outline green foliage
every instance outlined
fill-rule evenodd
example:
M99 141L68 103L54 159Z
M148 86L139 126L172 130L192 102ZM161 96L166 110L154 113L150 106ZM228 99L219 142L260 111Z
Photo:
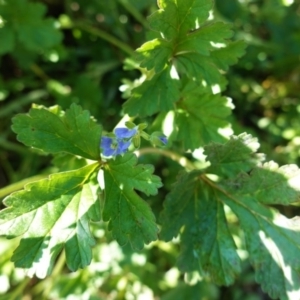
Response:
M230 100L220 96L219 94L215 95L212 94L207 87L198 86L194 83L187 83L182 93L181 101L178 104L178 108L175 120L178 125L177 139L182 141L185 149L195 149L210 142L211 140L216 141L224 141L224 136L219 133L217 129L225 129L230 127L230 125L226 118L231 112L232 106Z
M16 299L22 297L33 299L229 299L237 300L286 299L300 299L299 232L299 135L300 131L299 114L299 1L178 0L142 1L127 0L97 1L61 1L3 0L0 4L0 198L4 198L0 213L0 299ZM17 268L25 269L26 273L20 273Z
M246 173L253 169L258 163L264 159L264 155L255 153L259 149L259 144L256 138L254 138L250 135L244 133L238 136L231 136L229 141L224 144L218 143L213 143L209 144L204 147L207 159L212 165L208 168L208 172L222 176L231 176L236 174L242 171Z
M226 98L210 93L216 83L221 91L225 85L220 70L227 70L229 65L235 63L238 57L243 56L245 46L244 42L231 42L227 40L233 35L229 25L219 22L205 22L212 7L212 2L199 0L197 1L163 1L159 2L160 9L149 17L150 28L159 32L161 37L148 42L137 49L137 59L140 63L140 67L145 68L152 71L145 74L146 80L142 81L141 85L133 89L131 96L124 105L124 111L133 116L138 115L143 116L152 115L156 112L174 110L176 111L176 123L179 131L172 136L182 142L185 150L196 149L212 140L219 141L225 141L218 129L229 127L229 123L226 119L232 107Z
M174 108L174 102L180 97L179 88L180 84L178 80L172 77L170 67L160 73L155 75L149 80L144 81L142 85L139 86L133 90L133 95L124 105L125 111L129 111L133 115L137 115L144 116L151 115L157 112L162 111L168 111Z
M22 239L12 258L16 266L27 269L30 275L36 274L38 277L43 278L51 273L55 259L63 247L65 247L67 257L66 262L69 268L74 271L80 267L83 268L91 262L91 247L95 244L90 232L88 224L89 220L99 221L100 212L99 205L96 194L96 187L91 182L91 175L97 167L97 164L93 164L74 171L53 174L47 179L26 185L24 190L16 192L7 197L3 203L8 207L0 212L0 234L12 238L23 235Z
M225 285L232 284L235 278L240 272L240 262L233 239L229 230L224 211L224 204L230 207L237 216L245 235L246 248L249 253L251 262L256 272L256 280L262 284L262 288L274 298L289 299L290 295L299 297L299 267L297 257L299 249L299 218L288 219L271 208L263 205L278 204L286 205L299 201L300 192L294 182L299 182L299 169L295 166L284 166L280 168L275 163L266 163L260 167L260 156L256 156L257 141L249 136L242 135L233 138L224 145L217 144L207 145L206 150L211 158L209 170L217 170L220 175L230 176L230 179L219 179L220 183L209 180L203 171L196 171L181 174L166 200L164 210L161 216L162 226L161 237L167 241L179 235L181 227L185 228L181 234L182 252L178 259L178 267L185 272L198 271L201 277L209 276L214 282ZM222 165L231 168L231 172L223 172ZM238 168L241 159L248 163ZM252 168L250 175L245 172Z
M247 195L238 196L233 194L223 196L224 201L233 211L238 216L240 223L245 235L246 245L249 252L250 260L256 272L256 279L262 286L263 290L269 294L272 298L289 299L297 298L300 296L299 289L299 265L297 252L299 251L299 218L289 219L262 205L254 198Z
M14 116L12 130L18 134L18 140L24 143L25 145L37 148L50 153L65 152L84 157L90 159L97 160L100 155L99 143L100 144L101 127L92 120L88 111L83 111L81 107L74 104L65 113L61 112L59 108L55 107L49 110L42 107L31 109L28 115L21 114L15 117Z
M161 215L162 225L161 237L165 240L168 241L177 236L182 226L184 226L184 230L181 237L182 247L181 253L178 259L179 268L184 272L189 272L198 271L201 277L211 277L213 281L221 285L228 285L233 283L236 275L240 273L240 260L237 254L235 245L227 226L224 210L219 195L203 183L200 179L202 175L200 171L193 171L195 172L181 174L171 192L168 196L165 203L165 209Z
M37 52L54 46L60 43L62 39L62 34L54 27L54 20L49 18L45 19L44 18L46 11L45 5L38 3L31 3L26 0L10 0L8 4L0 5L0 14L5 25L0 31L1 42L0 51L1 54L14 51L14 49L20 45L24 46L26 50ZM19 18L21 14L22 18Z
M159 177L152 175L154 170L152 166L139 165L135 167L136 161L135 155L128 154L123 157L117 157L116 160L111 160L104 169L105 191L105 202L103 212L103 217L104 221L109 221L108 227L120 245L124 245L129 241L134 249L142 249L145 243L149 243L157 239L157 233L158 229L155 222L155 218L150 208L146 203L133 189L143 192L148 195L157 195L157 188L161 187L161 182Z

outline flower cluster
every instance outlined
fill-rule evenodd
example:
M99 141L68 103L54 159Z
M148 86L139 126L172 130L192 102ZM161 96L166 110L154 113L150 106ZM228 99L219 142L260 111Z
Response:
M134 123L128 122L125 124L130 128L116 128L112 135L111 133L101 138L101 142L100 146L102 150L102 155L106 157L113 157L124 154L128 149L132 142L135 148L139 148L140 144L141 137L151 142L153 146L165 146L167 143L167 138L160 132L155 132L149 135L142 129L145 129L147 125L145 124L141 124L137 126Z
M114 131L115 137L104 136L102 137L100 146L102 149L102 154L107 157L112 156L123 154L127 151L131 143L131 140L137 132L136 128L131 129L125 128L116 128Z

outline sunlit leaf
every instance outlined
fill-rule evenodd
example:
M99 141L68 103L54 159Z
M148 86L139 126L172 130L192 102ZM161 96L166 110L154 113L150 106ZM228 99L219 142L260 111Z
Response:
M22 235L20 244L15 251L12 259L17 267L26 268L30 275L36 274L37 276L42 278L50 274L57 256L65 247L67 265L73 271L84 267L90 263L92 257L91 248L94 244L94 240L89 231L89 220L100 221L100 207L97 201L96 188L90 181L92 175L98 167L98 164L93 164L74 171L53 174L49 178L26 185L25 189L14 193L7 197L3 203L8 207L0 212L0 234L4 235L8 238L13 238Z

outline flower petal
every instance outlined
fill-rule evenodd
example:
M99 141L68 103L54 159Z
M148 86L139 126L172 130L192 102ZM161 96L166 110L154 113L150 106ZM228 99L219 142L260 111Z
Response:
M159 140L165 145L166 145L168 141L166 137L165 136L161 136L160 138L159 136Z
M110 137L103 136L101 139L101 145L99 145L103 148L107 147L111 147L113 141L114 140Z
M113 139L109 137L105 137L105 136L101 138L101 142L100 146L102 149L102 154L105 156L111 156L115 155L116 151L117 150L112 147L113 141Z
M114 131L115 134L117 138L121 139L122 138L130 138L134 136L136 134L137 130L136 128L131 129L125 128L116 128Z
M116 155L122 154L126 152L131 143L131 141L127 141L127 142L122 140L118 140L118 146L116 151Z

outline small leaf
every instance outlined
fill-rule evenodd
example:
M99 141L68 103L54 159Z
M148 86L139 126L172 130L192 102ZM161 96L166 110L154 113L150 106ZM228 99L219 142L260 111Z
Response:
M28 146L34 147L50 153L66 152L74 155L78 155L93 160L98 160L100 156L100 149L101 127L94 122L91 118L88 111L83 111L80 106L73 104L62 117L47 109L43 108L38 109L34 108L30 110L29 114L20 114L13 118L13 124L12 129L17 135L18 140Z
M157 239L157 227L155 222L155 218L149 206L134 190L138 190L148 195L155 195L161 184L159 177L152 175L153 167L146 165L136 165L137 158L132 154L127 154L123 156L117 156L115 160L110 160L104 169L105 191L105 200L103 212L103 220L109 222L109 228L112 232L112 235L116 238L120 245L124 245L129 241L134 249L142 249L145 243L149 243Z
M232 284L237 274L240 274L240 261L236 251L234 242L229 231L222 203L219 200L219 196L206 186L200 178L201 174L198 170L190 173L183 173L178 179L171 192L167 197L161 217L162 227L161 236L164 240L168 241L179 234L181 228L184 228L181 236L181 253L178 260L179 267L182 271L187 272L198 271L202 277L209 275L217 284L226 285Z
M91 248L94 244L94 240L90 232L88 224L89 220L100 221L100 216L99 205L97 201L96 189L98 188L90 183L90 177L98 167L97 163L77 170L54 174L46 179L26 185L24 190L16 192L5 198L3 203L8 207L0 212L0 235L4 235L8 238L13 238L23 234L22 239L12 258L16 266L27 269L30 275L36 274L38 277L43 278L51 272L54 263L57 256L64 246L66 251L66 259L68 267L73 271L84 267L90 263L92 257Z

